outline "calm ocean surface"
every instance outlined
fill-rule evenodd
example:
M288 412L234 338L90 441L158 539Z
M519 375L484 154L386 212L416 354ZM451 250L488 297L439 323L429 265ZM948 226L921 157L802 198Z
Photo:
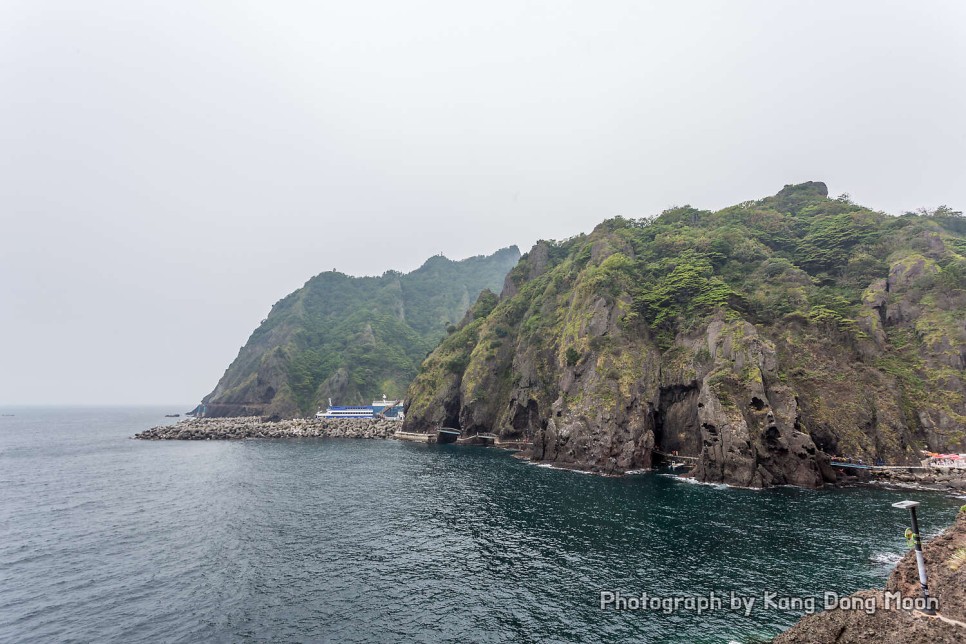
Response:
M227 442L141 442L127 439L136 431L165 422L163 414L188 408L0 409L0 428L0 642L223 642L544 641L745 642L769 638L803 613L760 608L764 593L821 597L825 591L844 593L881 584L904 546L905 515L888 505L907 496L922 501L923 531L933 534L950 522L962 500L931 493L853 488L813 492L790 488L754 491L693 484L659 473L609 479L533 466L499 450L331 439ZM700 616L686 608L669 615L646 611L600 610L600 590L661 596L725 595L725 609ZM758 598L750 616L727 609L729 593Z

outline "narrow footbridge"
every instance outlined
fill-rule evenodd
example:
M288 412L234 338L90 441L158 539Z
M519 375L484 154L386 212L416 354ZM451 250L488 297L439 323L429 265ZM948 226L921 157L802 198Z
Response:
M678 459L686 461L696 462L700 459L695 456L688 456L676 454L672 454L658 450L652 450L653 453L664 457L670 459Z
M467 443L477 443L481 441L486 442L497 442L499 438L496 434L490 433L478 433L459 438L455 441L460 444Z

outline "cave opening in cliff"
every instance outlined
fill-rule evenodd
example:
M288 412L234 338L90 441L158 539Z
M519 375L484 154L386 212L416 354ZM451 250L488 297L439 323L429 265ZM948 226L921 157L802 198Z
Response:
M454 429L463 430L459 420L460 405L458 400L443 405L444 406L443 427L452 428Z
M525 405L518 402L516 405L516 409L510 424L514 431L513 436L532 436L536 430L546 427L545 421L542 422L539 411L539 405L535 399L529 399Z
M661 388L657 408L653 410L654 420L655 459L653 464L658 465L674 459L663 455L678 454L684 456L693 456L699 454L701 447L701 431L698 419L698 409L700 404L698 400L699 391L697 383L674 385Z

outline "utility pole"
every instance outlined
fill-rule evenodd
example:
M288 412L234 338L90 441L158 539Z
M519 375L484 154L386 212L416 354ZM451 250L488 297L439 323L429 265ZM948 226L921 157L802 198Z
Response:
M895 503L891 506L900 509L906 509L910 510L912 529L908 539L915 549L919 579L923 597L925 601L925 607L921 612L928 615L935 615L936 611L931 604L928 592L926 571L916 510L920 503L914 501L907 500Z

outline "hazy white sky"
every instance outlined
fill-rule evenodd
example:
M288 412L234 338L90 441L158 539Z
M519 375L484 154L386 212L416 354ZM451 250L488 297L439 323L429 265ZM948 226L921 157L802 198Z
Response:
M525 250L538 238L563 238L589 229L609 215L642 216L678 203L713 208L774 193L785 183L824 179L834 195L848 191L857 202L895 213L921 206L966 207L966 2L859 1L798 2L508 1L106 1L0 0L0 403L194 403L210 390L272 304L316 273L333 268L355 275L414 269L433 253L459 259L515 243Z

